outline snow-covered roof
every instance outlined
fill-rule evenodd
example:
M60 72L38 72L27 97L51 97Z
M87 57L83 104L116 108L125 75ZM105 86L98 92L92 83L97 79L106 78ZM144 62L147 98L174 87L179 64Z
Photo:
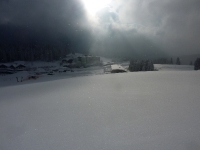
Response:
M26 66L23 64L11 63L7 63L3 64L0 64L0 66L4 66L2 65L9 67L13 66L13 67L17 68L15 67L22 66Z
M24 65L20 64L15 67L27 67Z
M8 67L12 67L16 68L18 66L14 64L12 64Z
M126 69L120 65L114 64L115 65L111 65L111 71L115 70L119 70L127 72L126 71Z
M0 64L0 66L4 66L9 67L7 64Z
M72 59L80 57L85 57L85 55L78 53L73 53L75 54L71 53L65 56L67 57L64 59L68 59L66 60L71 59Z

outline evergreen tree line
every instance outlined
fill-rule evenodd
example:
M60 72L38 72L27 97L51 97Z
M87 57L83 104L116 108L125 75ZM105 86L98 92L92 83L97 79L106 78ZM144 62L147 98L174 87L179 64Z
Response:
M49 45L38 45L40 46L34 45L11 45L7 44L3 45L1 43L0 48L0 62L6 63L4 62L21 61L34 61L38 60L45 61L49 61L58 60L64 57L70 52L70 48L66 47L62 47Z
M175 64L172 58L168 59L169 58L161 58L153 60L153 63L156 64L174 64L181 65L181 62L179 57L177 57ZM190 61L190 63L191 63L191 62Z
M138 60L136 61L132 60L131 62L130 60L129 69L129 70L133 72L136 71L154 71L154 66L152 61L148 60L144 60L140 61Z
M200 70L200 58L197 58L194 64L194 70Z

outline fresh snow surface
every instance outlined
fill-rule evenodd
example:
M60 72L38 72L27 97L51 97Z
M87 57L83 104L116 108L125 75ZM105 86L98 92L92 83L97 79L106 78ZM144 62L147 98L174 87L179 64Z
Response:
M185 71L188 70L186 71L193 70L194 70L194 66L192 65L175 65L161 64L154 64L154 68L158 70L159 71Z
M156 71L152 72L136 72L120 74L112 74L89 76L62 79L45 82L40 82L15 86L10 86L0 87L0 150L199 150L200 148L200 82L200 71Z
M39 78L35 79L37 80L32 79L30 80L26 80L22 82L17 82L16 76L20 81L22 77L24 79L25 79L30 75L35 73L32 71L21 71L13 74L7 75L0 75L0 87L2 87L14 85L18 85L34 83L47 81L63 79L64 78L69 78L81 76L88 76L100 74L104 74L104 70L102 67L98 66L92 66L94 67L82 68L72 68L73 72L68 71L66 72L58 73L60 72L54 72L52 76L45 74L38 75ZM36 68L39 70L44 70L41 68ZM58 70L62 69L64 68L61 68ZM66 67L65 69L67 69Z

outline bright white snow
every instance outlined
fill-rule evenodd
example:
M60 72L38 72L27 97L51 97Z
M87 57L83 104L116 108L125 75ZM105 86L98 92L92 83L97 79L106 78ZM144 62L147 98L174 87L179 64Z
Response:
M126 71L121 65L115 64L113 65L111 65L111 70L113 71L117 70L115 71L122 71L126 72Z
M58 80L13 86L0 87L0 150L27 150L31 149L40 150L128 150L200 150L200 91L199 93L200 86L200 71L165 71L143 72L136 72L121 74L110 74L69 78Z

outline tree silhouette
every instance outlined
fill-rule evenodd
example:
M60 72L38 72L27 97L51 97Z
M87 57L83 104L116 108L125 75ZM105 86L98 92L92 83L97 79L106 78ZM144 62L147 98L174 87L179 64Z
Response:
M181 64L180 59L178 56L177 59L176 64L179 65Z
M173 64L173 59L171 57L170 64Z
M200 58L197 58L194 64L194 70L199 70L200 68Z

